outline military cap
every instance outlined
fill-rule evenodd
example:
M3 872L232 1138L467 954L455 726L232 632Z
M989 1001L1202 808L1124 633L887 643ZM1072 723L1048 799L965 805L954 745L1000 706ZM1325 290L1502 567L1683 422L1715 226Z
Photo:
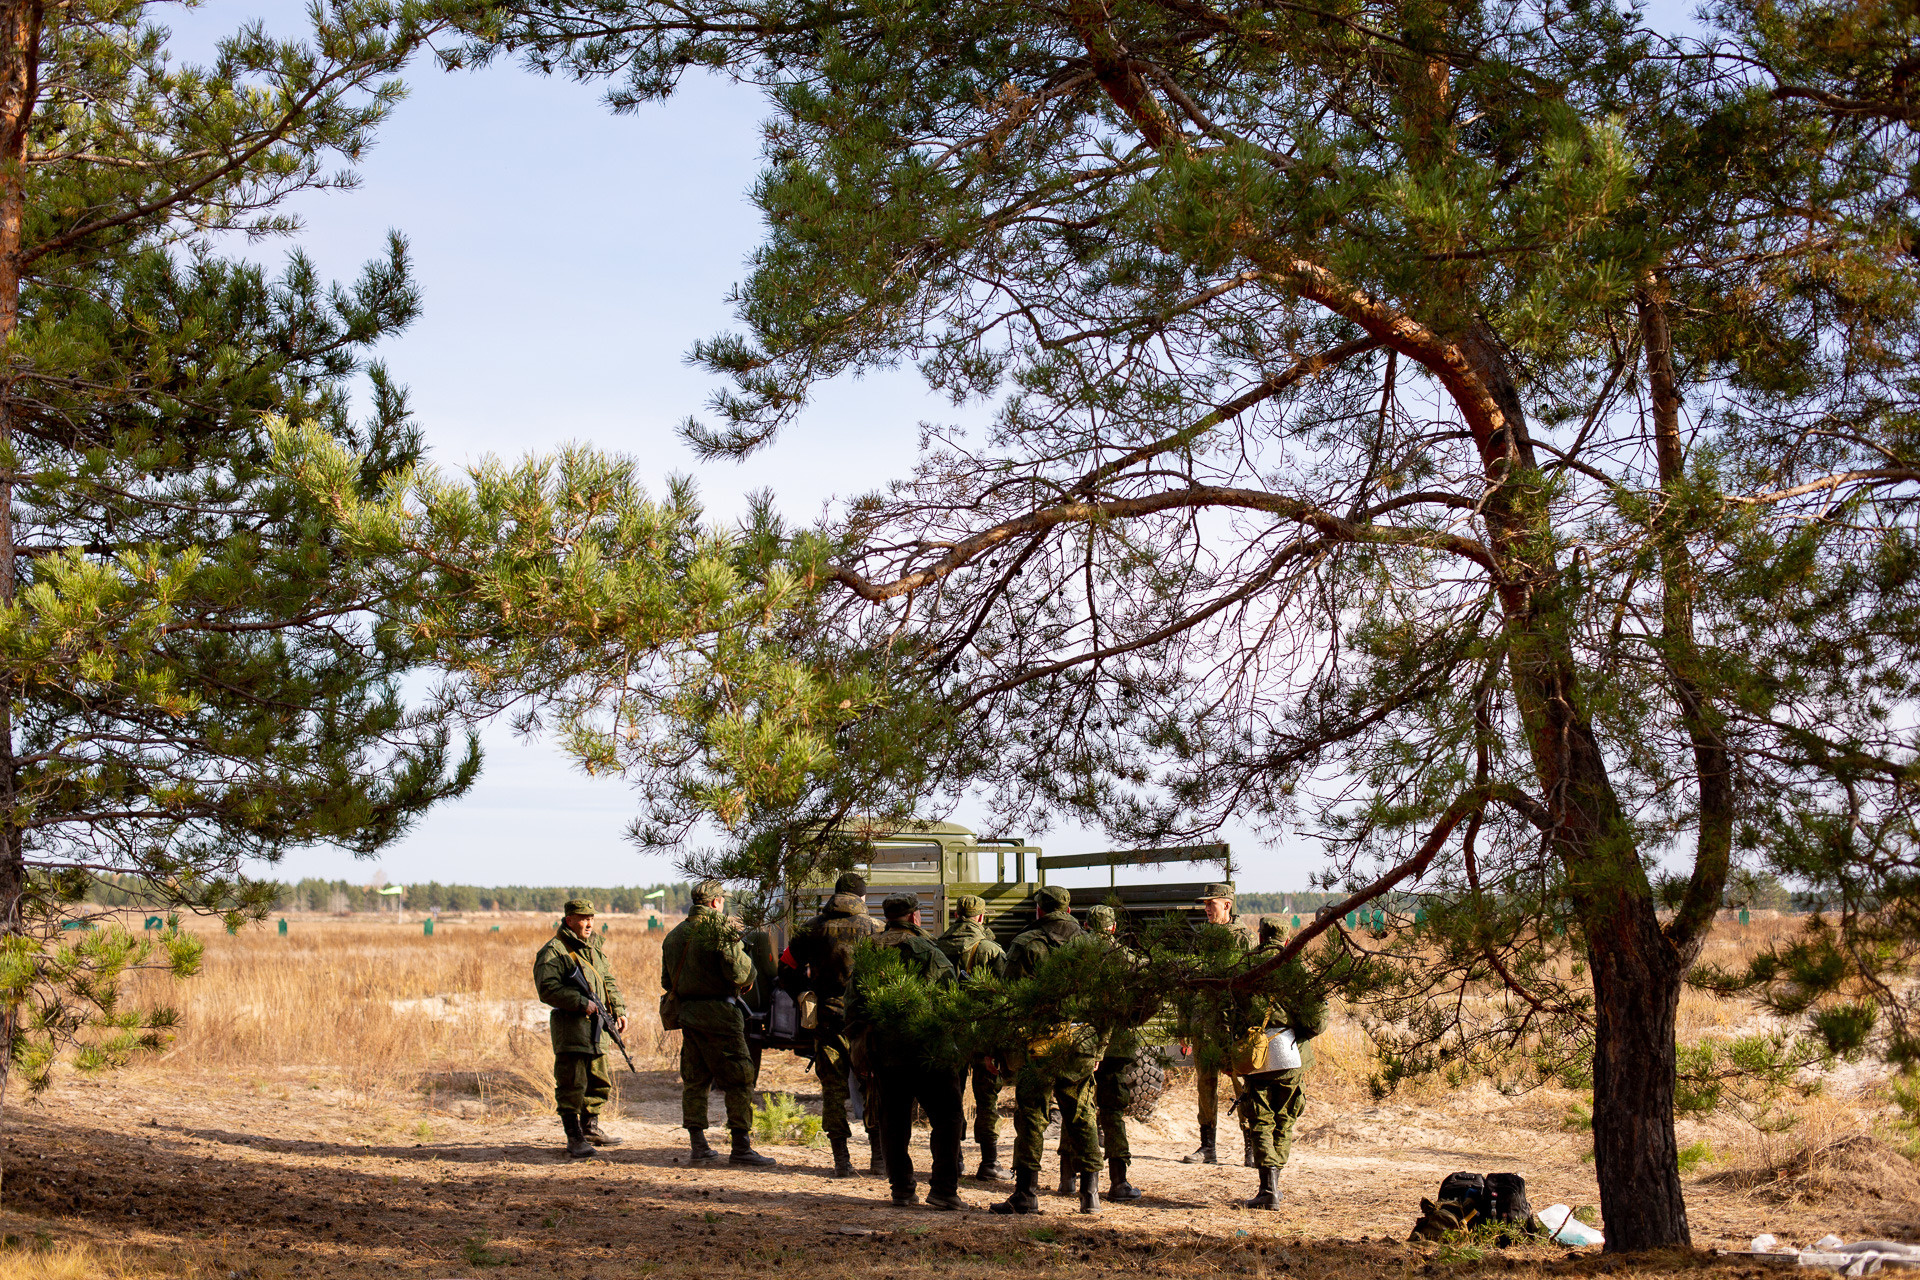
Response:
M1087 926L1103 930L1116 925L1116 913L1111 906L1104 904L1098 904L1088 909L1086 916Z
M1066 887L1049 885L1039 889L1035 896L1040 912L1050 912L1065 908L1071 905L1071 893Z
M1197 896L1197 901L1206 901L1212 899L1223 899L1232 900L1235 896L1231 886L1224 883L1212 883L1204 886Z
M1258 932L1263 940L1283 935L1285 931L1285 922L1282 916L1269 914L1261 917L1258 922Z
M955 904L958 915L968 918L985 914L986 904L984 898L977 895L959 895Z
M863 876L855 872L847 872L840 875L836 882L834 890L836 894L842 893L863 896L866 892L867 884Z
M593 904L590 900L582 898L574 898L566 901L563 908L563 916L576 916L591 917L596 914Z
M888 896L884 899L882 907L885 917L890 920L904 917L919 909L921 904L917 895L909 892L900 892Z
M693 887L692 896L697 902L704 902L724 897L726 892L725 882L715 878L708 878L699 882Z

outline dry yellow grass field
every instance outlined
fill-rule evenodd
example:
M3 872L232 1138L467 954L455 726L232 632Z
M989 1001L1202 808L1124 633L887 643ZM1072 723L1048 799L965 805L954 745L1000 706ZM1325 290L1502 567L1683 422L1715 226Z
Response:
M177 1004L184 1016L176 1042L160 1060L99 1080L64 1079L42 1102L7 1108L0 1280L17 1276L416 1277L694 1275L759 1270L870 1277L1028 1270L1351 1278L1517 1269L1522 1274L1577 1274L1601 1264L1538 1245L1481 1258L1402 1242L1419 1199L1455 1168L1525 1171L1537 1204L1595 1202L1586 1136L1566 1123L1581 1097L1553 1088L1508 1097L1484 1082L1425 1082L1377 1102L1366 1087L1375 1067L1372 1046L1352 1018L1340 1016L1322 1042L1282 1215L1245 1214L1234 1203L1252 1189L1229 1138L1218 1168L1179 1164L1195 1137L1191 1084L1166 1097L1153 1123L1136 1128L1134 1178L1150 1195L1092 1219L1004 1220L979 1213L999 1189L966 1184L971 1213L947 1216L892 1210L879 1182L824 1179L826 1152L780 1147L781 1171L688 1170L681 1161L675 1035L660 1032L655 1014L660 936L615 916L607 947L629 1002L638 1075L621 1071L611 1126L629 1140L593 1161L568 1163L558 1150L543 1011L530 992L530 960L553 926L545 917L441 921L430 938L413 922L290 917L289 930L207 931L204 973L183 983L148 977L140 995ZM1687 1180L1696 1244L1738 1245L1753 1234L1911 1234L1920 1229L1920 1178L1884 1140L1901 1138L1873 1071L1853 1067L1802 1104L1791 1129L1767 1134L1725 1117L1681 1124L1681 1141L1712 1151ZM1682 1035L1739 1034L1762 1025L1751 1007L1688 995ZM1765 917L1717 933L1711 957L1725 964L1795 924ZM768 1054L762 1087L791 1091L817 1111L819 1086L789 1054ZM1699 1254L1641 1263L1647 1275L1698 1269Z

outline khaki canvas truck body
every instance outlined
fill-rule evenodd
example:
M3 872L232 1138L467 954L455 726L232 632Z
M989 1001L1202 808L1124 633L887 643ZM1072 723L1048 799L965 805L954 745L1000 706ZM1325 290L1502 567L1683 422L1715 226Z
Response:
M885 897L907 891L920 897L922 926L937 936L950 922L954 902L962 895L977 895L985 901L988 926L1004 946L1033 922L1033 894L1048 881L1048 873L1074 869L1107 869L1108 885L1075 886L1073 910L1077 918L1097 902L1114 902L1134 920L1163 917L1170 911L1197 921L1203 914L1195 899L1206 884L1233 877L1229 845L1220 843L1142 850L1047 856L1041 848L1017 837L983 837L953 823L916 822L895 826L846 827L862 844L865 856L854 867L866 877L868 909L878 918ZM832 876L791 890L777 938L782 947L793 929L805 923L832 892ZM1221 874L1196 875L1195 863L1216 864Z

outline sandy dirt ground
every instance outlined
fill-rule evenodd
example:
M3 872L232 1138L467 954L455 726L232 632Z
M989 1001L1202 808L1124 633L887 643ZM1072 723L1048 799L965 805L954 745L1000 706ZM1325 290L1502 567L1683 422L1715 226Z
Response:
M557 1124L502 1081L452 1076L425 1094L379 1097L330 1086L318 1072L191 1080L152 1069L94 1081L68 1080L40 1102L6 1108L2 1232L11 1248L54 1237L112 1244L175 1274L241 1277L563 1275L581 1280L668 1273L996 1274L1037 1269L1262 1276L1431 1275L1438 1271L1611 1272L1616 1260L1550 1245L1461 1250L1405 1241L1419 1202L1452 1170L1520 1170L1536 1207L1598 1201L1584 1136L1564 1130L1562 1109L1545 1097L1508 1098L1481 1084L1427 1104L1337 1109L1318 1099L1308 1108L1278 1213L1246 1212L1235 1203L1254 1190L1255 1174L1239 1166L1239 1134L1223 1129L1219 1167L1179 1164L1195 1142L1191 1084L1164 1097L1155 1124L1135 1127L1133 1178L1147 1199L1083 1217L1070 1200L1043 1193L1045 1216L1008 1218L985 1212L1006 1188L964 1181L965 1213L892 1208L882 1179L832 1180L827 1149L778 1146L776 1170L687 1167L677 1079L661 1069L626 1076L610 1130L626 1140L591 1160L567 1160ZM1920 1190L1903 1158L1895 1177L1863 1178L1811 1203L1723 1172L1688 1179L1695 1252L1633 1264L1645 1275L1747 1266L1706 1253L1767 1231L1804 1243L1831 1229L1845 1237L1920 1238ZM817 1110L817 1090L790 1057L770 1057L763 1085L792 1090ZM923 1184L928 1159L923 1135L915 1150ZM1057 1181L1051 1143L1043 1189ZM716 1139L725 1137L715 1097Z

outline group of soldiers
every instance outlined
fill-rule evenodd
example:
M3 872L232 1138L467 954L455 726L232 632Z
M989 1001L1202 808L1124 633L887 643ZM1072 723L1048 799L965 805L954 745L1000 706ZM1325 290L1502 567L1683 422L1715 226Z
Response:
M1012 1192L992 1213L1036 1214L1046 1131L1056 1108L1060 1119L1060 1194L1077 1196L1082 1213L1100 1211L1099 1173L1104 1152L1110 1201L1141 1199L1127 1177L1131 1157L1126 1120L1141 1042L1139 1027L1113 1027L1096 1040L1067 1038L1062 1049L1042 1055L1013 1049L976 1053L959 1070L929 1065L929 1055L858 1025L856 957L862 948L893 948L911 977L934 985L988 976L1007 984L1031 978L1051 953L1069 945L1121 947L1114 908L1096 904L1075 920L1068 889L1045 885L1035 893L1033 923L1002 949L986 923L985 900L959 896L952 925L936 938L921 926L921 901L912 893L893 894L882 903L884 923L869 914L864 878L849 872L777 960L765 931L745 932L725 915L725 885L714 879L697 884L689 916L667 934L662 947L663 1024L680 1028L683 1116L693 1163L767 1167L777 1162L751 1146L752 1097L760 1066L741 998L780 987L811 1003L812 1046L836 1177L853 1178L852 1121L862 1119L869 1149L868 1172L886 1175L896 1207L920 1204L909 1141L916 1105L929 1121L932 1162L926 1206L961 1210L963 1100L971 1076L978 1182L1004 1182L999 1143L1000 1098L1009 1081L1014 1089ZM1198 1072L1200 1144L1184 1163L1216 1163L1220 1073L1228 1071L1245 1142L1245 1163L1259 1171L1259 1189L1245 1207L1275 1210L1312 1056L1311 1041L1326 1025L1324 997L1262 997L1240 1011L1241 1021L1289 1031L1299 1046L1298 1065L1276 1070L1234 1071L1231 1044L1247 1032L1182 1011L1175 1031ZM551 1011L556 1103L573 1157L619 1141L600 1126L599 1114L611 1094L611 1069L596 1026L625 1032L626 1007L594 933L593 904L576 898L535 962L536 987ZM1235 916L1230 885L1208 885L1199 899L1207 915L1200 930L1223 930L1230 945L1250 952L1278 945L1282 929L1274 917L1249 926ZM707 1142L711 1091L722 1091L731 1146L724 1156Z

